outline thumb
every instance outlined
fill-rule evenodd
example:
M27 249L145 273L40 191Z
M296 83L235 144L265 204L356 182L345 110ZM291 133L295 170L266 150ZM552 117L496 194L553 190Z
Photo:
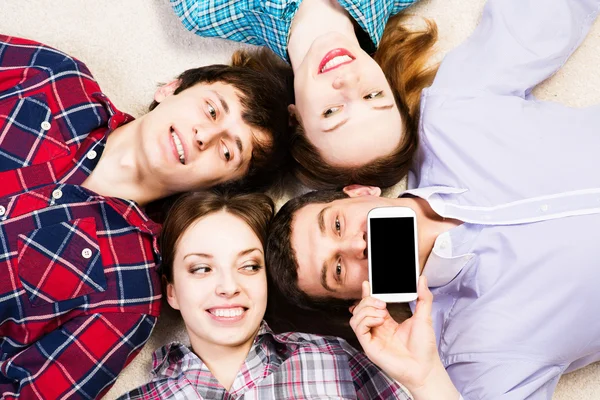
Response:
M368 281L363 281L362 286L362 298L369 297L370 295L370 285Z

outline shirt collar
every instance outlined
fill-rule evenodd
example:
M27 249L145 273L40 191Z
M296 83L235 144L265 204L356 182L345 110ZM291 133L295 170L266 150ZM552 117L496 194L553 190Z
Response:
M469 253L463 254L457 251L456 235L460 235L464 227L462 225L441 234L437 237L432 250L428 258L422 273L427 279L429 287L438 287L446 285L454 279L461 271L466 264L474 257L474 253ZM434 211L439 215L445 217L445 203L442 195L463 193L468 190L444 186L432 186L407 190L399 196L410 195L415 196L426 200Z
M153 374L158 377L164 377L174 379L186 371L192 369L201 369L204 365L201 359L187 346L178 342L173 342L158 349L153 353L152 370ZM276 337L266 322L263 320L254 341L253 346L272 340L276 340Z

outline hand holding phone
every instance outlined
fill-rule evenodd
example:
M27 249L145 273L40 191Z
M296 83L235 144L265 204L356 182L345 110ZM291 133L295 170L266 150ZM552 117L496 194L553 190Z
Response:
M408 388L415 400L435 399L440 400L450 399L455 400L459 398L459 394L446 371L439 357L436 344L436 339L432 324L431 313L433 296L427 287L426 280L423 276L419 282L418 293L418 299L415 312L413 316L399 324L391 317L384 302L369 296L370 289L368 282L363 282L362 292L363 298L358 305L351 307L352 316L350 323L364 351L370 360L382 369L392 378Z
M368 240L368 256L369 278L371 290L370 295L385 302L409 302L417 299L417 285L419 273L419 263L418 256L416 214L410 207L379 207L371 210L368 214L367 236Z

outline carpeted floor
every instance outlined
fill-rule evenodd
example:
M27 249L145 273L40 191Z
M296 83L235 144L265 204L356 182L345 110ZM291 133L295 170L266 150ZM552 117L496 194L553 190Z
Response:
M168 81L187 68L214 63L226 63L231 53L239 44L216 39L204 39L187 32L172 13L167 0L106 0L88 1L66 0L57 1L43 0L0 0L0 33L25 37L43 42L74 55L86 63L106 93L120 109L136 116L143 114L152 97L157 83ZM600 103L600 23L596 23L586 41L557 75L536 89L536 95L542 99L559 101L571 106L580 107ZM432 18L438 23L440 34L438 58L465 39L473 29L479 18L485 0L424 0L410 12ZM113 399L148 380L152 351L168 341L185 339L184 327L177 315L166 307L149 342L139 355L121 375L105 399ZM600 399L600 362L562 377L553 400L583 399ZM570 312L567 308L556 312Z

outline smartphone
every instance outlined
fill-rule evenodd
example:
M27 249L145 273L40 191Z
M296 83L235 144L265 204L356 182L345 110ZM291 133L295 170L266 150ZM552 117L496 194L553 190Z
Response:
M368 239L368 258L369 278L372 296L386 302L392 303L413 301L417 299L417 286L419 274L418 245L417 234L416 213L409 207L381 207L370 210L368 217L367 235Z

